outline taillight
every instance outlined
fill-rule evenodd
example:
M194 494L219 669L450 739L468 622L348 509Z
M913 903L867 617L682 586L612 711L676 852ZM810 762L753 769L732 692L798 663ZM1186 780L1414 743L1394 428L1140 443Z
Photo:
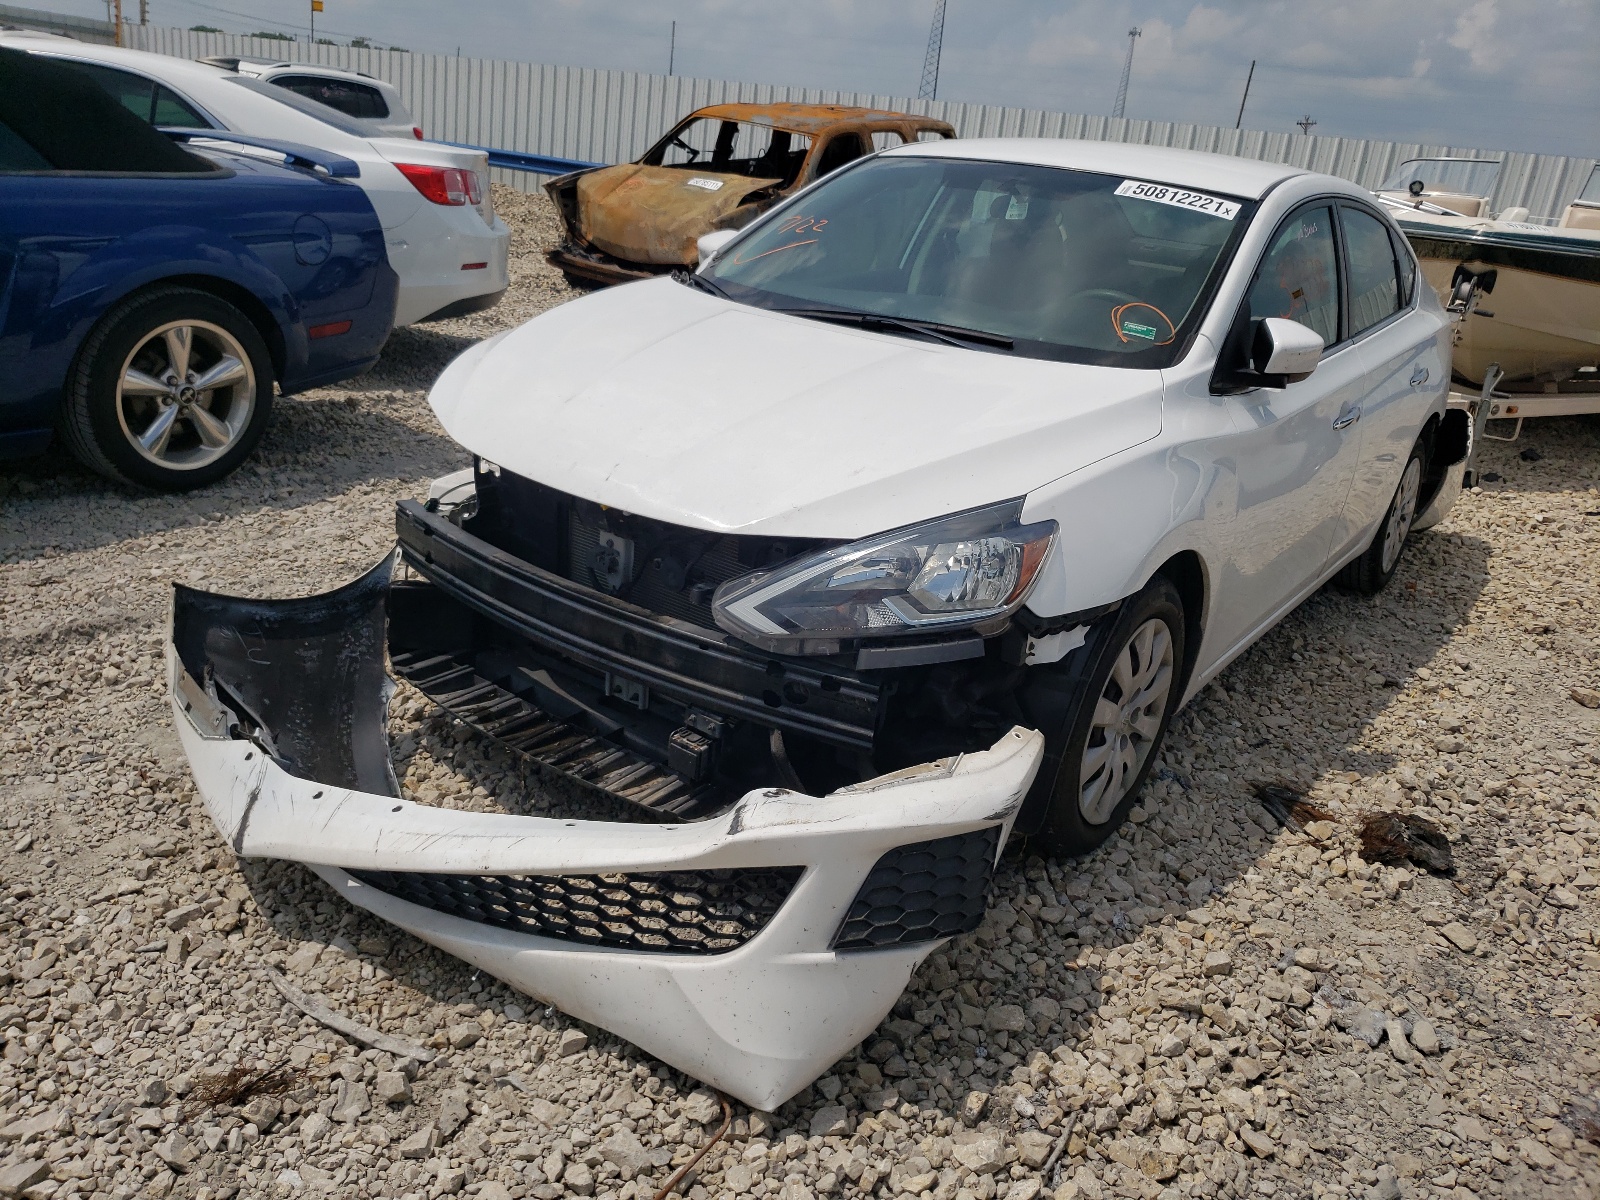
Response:
M461 169L414 164L395 164L397 168L427 200L439 205L458 206L481 203L481 186L476 172Z
M424 135L420 126L414 126L412 130L414 137L418 140L424 140Z

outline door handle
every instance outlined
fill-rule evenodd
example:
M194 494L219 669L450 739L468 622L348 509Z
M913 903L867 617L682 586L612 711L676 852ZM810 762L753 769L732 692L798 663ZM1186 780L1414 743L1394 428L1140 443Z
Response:
M1351 405L1344 409L1332 423L1332 427L1336 430L1342 430L1356 423L1361 418L1362 408L1358 405Z
M1409 382L1411 387L1418 387L1427 382L1430 376L1429 370L1425 367L1419 366L1412 374Z

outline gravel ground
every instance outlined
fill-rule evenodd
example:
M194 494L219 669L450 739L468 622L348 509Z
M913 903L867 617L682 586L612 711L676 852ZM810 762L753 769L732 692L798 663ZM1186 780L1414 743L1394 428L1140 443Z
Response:
M1318 594L1213 684L1177 721L1146 806L1102 852L1076 863L1009 857L984 928L933 955L882 1030L776 1115L736 1109L732 1130L683 1186L688 1195L1009 1197L1585 1197L1600 1195L1595 1089L1600 1083L1600 715L1572 696L1600 686L1600 419L1546 421L1484 456L1493 481L1411 546L1394 586L1375 600ZM0 473L0 1197L307 1196L648 1197L721 1123L715 1099L625 1043L532 1002L341 903L300 867L233 860L199 807L169 723L160 667L170 581L241 593L290 596L343 583L386 550L393 502L464 462L425 407L425 386L458 350L572 295L537 255L555 233L546 202L496 189L515 230L512 295L492 313L399 334L367 378L280 403L261 454L227 483L183 498L128 495L53 454ZM547 805L552 793L402 694L393 715L397 761L411 795L459 807ZM1458 868L1453 880L1362 861L1353 832L1366 809L1419 813L1449 831ZM345 1015L434 1051L432 1061L352 1045L284 1002L269 967ZM1299 832L1278 829L1249 791L1257 781L1293 782L1331 817ZM229 1068L283 1066L278 1086L240 1106L215 1100ZM1063 1156L1046 1177L1041 1165L1068 1128Z

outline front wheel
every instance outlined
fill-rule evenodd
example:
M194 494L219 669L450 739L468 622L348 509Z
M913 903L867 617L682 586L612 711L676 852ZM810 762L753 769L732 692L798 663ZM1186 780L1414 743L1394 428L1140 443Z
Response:
M252 450L266 429L274 381L270 356L253 323L235 306L208 292L171 286L136 295L110 311L87 337L67 386L62 424L70 448L89 468L118 481L161 490L185 490L213 482L235 469Z
M1361 555L1343 568L1335 578L1339 586L1362 595L1375 595L1391 580L1398 566L1405 543L1413 528L1424 470L1422 450L1418 448L1413 450L1383 519L1371 542Z
M1124 604L1108 626L1093 632L1080 653L1063 716L1055 731L1055 770L1038 839L1047 853L1080 856L1099 846L1125 822L1154 763L1177 701L1186 642L1182 601L1172 584L1160 576Z

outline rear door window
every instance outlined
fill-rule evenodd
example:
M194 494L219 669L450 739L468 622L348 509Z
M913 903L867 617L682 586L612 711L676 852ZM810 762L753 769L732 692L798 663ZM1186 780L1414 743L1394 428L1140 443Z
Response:
M1349 331L1353 336L1393 316L1401 308L1401 292L1394 251L1387 228L1376 216L1355 207L1340 205L1340 214L1344 232L1349 284Z
M349 80L310 75L287 75L274 77L270 80L272 84L323 104L350 117L361 119L384 119L390 115L387 103L378 87Z
M75 62L70 64L76 70L90 77L127 110L146 122L151 122L156 86L152 80L121 70L97 64Z
M1340 341L1338 263L1331 207L1321 204L1304 207L1287 218L1274 235L1248 295L1251 320L1273 317L1295 320L1316 331L1328 346Z

